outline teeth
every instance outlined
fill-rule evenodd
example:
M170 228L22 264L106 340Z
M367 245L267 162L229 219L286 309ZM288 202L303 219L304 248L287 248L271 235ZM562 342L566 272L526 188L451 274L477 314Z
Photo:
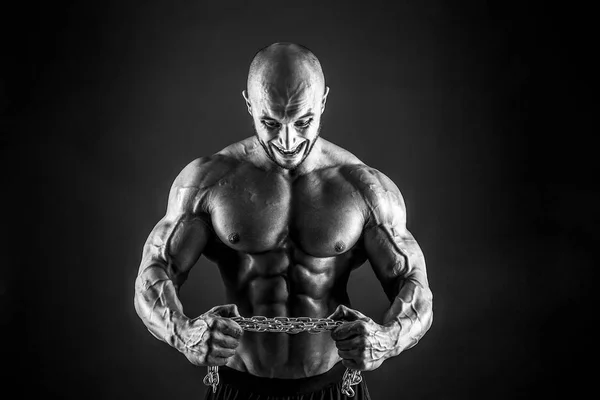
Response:
M288 156L290 155L294 155L298 154L303 145L303 144L298 145L295 149L291 151L287 151L275 146L279 152L283 154Z

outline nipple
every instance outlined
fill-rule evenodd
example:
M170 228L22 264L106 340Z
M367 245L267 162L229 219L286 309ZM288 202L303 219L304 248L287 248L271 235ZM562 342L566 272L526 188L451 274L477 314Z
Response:
M239 234L236 232L232 233L228 236L228 238L229 242L233 244L239 242L240 238Z
M342 252L346 247L346 245L341 241L339 241L335 243L334 247L336 252Z

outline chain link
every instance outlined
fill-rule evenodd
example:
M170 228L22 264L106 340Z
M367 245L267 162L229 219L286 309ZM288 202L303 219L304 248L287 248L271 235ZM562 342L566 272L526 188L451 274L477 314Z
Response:
M329 318L291 317L281 317L269 318L262 316L254 316L252 317L232 317L231 319L239 324L244 331L263 332L273 332L295 334L302 332L307 332L312 334L316 334L331 330L343 324L343 321L335 321Z
M251 317L231 317L230 319L239 324L244 331L296 334L303 332L307 332L311 334L316 334L335 329L337 327L343 325L344 321L337 321L327 318L293 317L279 317L269 318L262 316L255 316ZM352 386L359 384L362 380L359 370L346 369L342 381L341 392L349 397L354 397L355 392ZM211 386L215 394L219 381L218 366L208 366L208 372L203 381L206 386Z
M346 369L342 379L342 385L341 392L349 397L354 397L355 392L352 386L359 384L362 380L362 376L360 375L360 371L356 370Z
M219 383L218 366L208 366L208 372L206 376L204 378L203 383L207 386L212 386L213 393L216 393L217 387Z

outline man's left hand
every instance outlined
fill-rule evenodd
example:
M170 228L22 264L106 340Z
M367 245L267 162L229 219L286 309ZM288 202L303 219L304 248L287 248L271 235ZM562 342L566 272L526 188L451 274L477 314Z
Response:
M333 314L328 317L334 320L340 320L349 321L331 331L331 337L335 341L339 356L342 358L342 364L348 368L363 371L369 371L378 368L389 355L391 355L396 346L397 340L397 330L392 327L381 326L368 317L356 310L350 308L343 305L339 305Z

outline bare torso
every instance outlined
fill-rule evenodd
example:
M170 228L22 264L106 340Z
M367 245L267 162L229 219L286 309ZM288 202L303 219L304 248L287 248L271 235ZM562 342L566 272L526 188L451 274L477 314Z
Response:
M328 142L323 145L324 153L329 155L321 168L299 175L261 169L253 163L253 151L248 151L252 138L213 156L210 181L206 181L206 190L197 208L208 215L213 233L204 250L204 255L218 265L225 286L228 303L236 303L242 316L327 317L340 304L350 305L346 287L351 270L366 262L366 255L361 240L365 217L365 203L353 181L353 170L367 167L349 153ZM229 360L228 366L260 376L295 378L323 373L340 360L334 343L329 334L296 334L245 332L235 356Z

